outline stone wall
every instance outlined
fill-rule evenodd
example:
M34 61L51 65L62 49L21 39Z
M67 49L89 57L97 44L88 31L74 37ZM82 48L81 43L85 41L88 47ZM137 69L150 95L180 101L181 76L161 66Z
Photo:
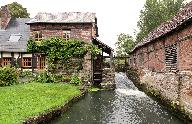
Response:
M1 14L0 21L0 29L6 29L8 25L11 18L10 12L7 5L3 6L2 6L0 10L0 16Z
M102 74L102 81L101 86L102 88L110 90L111 89L115 89L115 79L114 81L115 77L115 72L113 68L104 68Z
M84 60L82 64L83 68L78 74L80 78L81 77L83 81L83 82L88 83L92 83L92 74L93 76L92 72L93 73L92 69L93 71L92 66L93 68L92 64L93 65L91 56L92 55L88 54L84 57Z
M177 73L166 73L168 72L163 73L153 72L149 70L144 70L141 77L141 71L140 73L140 83L145 85L148 89L152 89L158 91L159 94L162 99L169 100L172 106L173 105L179 106L180 109L184 110L184 113L192 119L192 71L181 71Z

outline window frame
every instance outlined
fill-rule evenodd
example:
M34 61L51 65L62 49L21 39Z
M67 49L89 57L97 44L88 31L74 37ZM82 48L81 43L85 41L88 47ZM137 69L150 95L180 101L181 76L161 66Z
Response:
M44 70L46 67L46 60L45 56L40 56L42 57L38 57L38 66L39 70Z
M32 58L30 57L23 57L22 60L22 67L27 68L32 67ZM26 59L30 59L30 61L28 60ZM30 65L28 64L31 63ZM26 62L26 60L27 60L27 61Z
M19 42L20 38L21 40L22 35L20 34L11 34L9 38L8 42Z
M70 39L71 37L71 30L63 30L63 33L62 38L66 41Z
M34 31L34 35L33 33L34 39L36 41L41 41L43 39L42 32L43 31ZM37 37L36 38L36 36L37 36Z
M3 57L2 60L2 66L12 65L11 64L11 59L13 58L9 57ZM8 61L9 58L10 61ZM6 61L5 62L5 60L6 60ZM5 65L5 63L6 63L6 64Z

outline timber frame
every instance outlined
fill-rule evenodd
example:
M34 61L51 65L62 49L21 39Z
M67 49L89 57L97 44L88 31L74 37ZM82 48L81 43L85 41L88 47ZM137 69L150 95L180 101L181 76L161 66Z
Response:
M93 61L93 83L96 84L100 84L102 82L103 70L104 66L103 65L103 60L106 58L110 58L110 68L113 68L113 54L114 50L110 47L102 42L96 38L92 40L92 42L93 44L98 46L99 48L100 50L101 48L101 52L102 53L98 54L96 59L92 59ZM110 56L105 57L103 53L106 53Z

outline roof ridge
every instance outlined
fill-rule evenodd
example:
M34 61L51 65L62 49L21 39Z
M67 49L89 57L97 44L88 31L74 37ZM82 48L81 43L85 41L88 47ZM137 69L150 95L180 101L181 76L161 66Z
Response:
M90 23L95 22L96 14L97 13L87 12L63 12L57 13L43 12L39 12L35 17L35 18L28 22L28 24L33 23Z

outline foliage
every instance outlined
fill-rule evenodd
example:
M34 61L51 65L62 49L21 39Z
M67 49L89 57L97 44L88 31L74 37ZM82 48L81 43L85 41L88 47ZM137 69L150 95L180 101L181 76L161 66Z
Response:
M45 72L40 72L42 73L38 73L36 76L35 81L39 83L69 83L71 81L71 77L63 76L65 75L53 74Z
M16 2L12 2L14 3L8 4L8 7L10 11L11 16L17 18L29 18L29 15L31 14L28 13L26 8L22 8L24 7L20 4Z
M115 43L117 51L116 52L117 56L127 56L131 50L132 50L135 45L135 43L133 37L127 34L121 33L122 34L118 35L118 39L116 43Z
M66 41L64 39L60 38L53 37L41 41L39 42L34 41L31 39L29 40L28 45L28 50L29 52L44 53L47 57L48 63L48 67L49 71L53 72L57 69L69 69L74 65L70 65L72 57L73 58L78 58L80 59L84 57L87 53L91 53L93 56L94 58L100 51L100 49L96 46L92 44L86 43L84 41L73 39ZM76 70L79 70L83 67L80 67ZM81 63L79 63L78 66L81 66ZM59 65L61 66L58 66Z
M33 75L34 74L30 71L26 70L22 71L21 71L19 75L19 77L23 78L26 77L32 77Z
M39 73L36 77L35 81L39 83L54 83L55 81L55 80L54 76L49 74L46 72L41 72L43 73Z
M51 111L56 108L58 108L63 105L69 101L75 96L80 95L80 91L78 87L70 85L71 84L64 84L58 83L60 84L56 84L48 83L50 84L36 83L28 83L26 84L21 84L15 85L8 87L4 87L0 88L0 116L0 123L3 124L15 124L22 123L26 118L37 116L43 113L45 113Z
M183 3L184 0L146 0L146 2L144 6L144 8L140 13L140 18L138 22L138 27L140 30L136 37L136 41L139 42L145 37L152 31L162 23L168 20L174 16L179 10L182 7Z
M82 82L80 78L78 76L74 75L71 77L71 79L70 83L73 84L78 85L82 84Z
M101 89L97 87L91 87L87 90L90 92L96 92L104 90L105 89Z
M15 67L5 66L4 67L0 67L0 86L7 86L12 85L18 83L18 82L17 78L19 73L18 72Z

